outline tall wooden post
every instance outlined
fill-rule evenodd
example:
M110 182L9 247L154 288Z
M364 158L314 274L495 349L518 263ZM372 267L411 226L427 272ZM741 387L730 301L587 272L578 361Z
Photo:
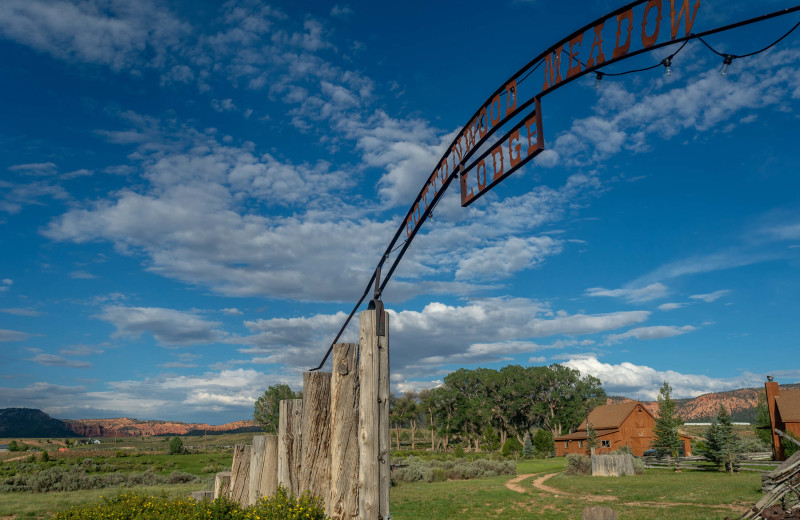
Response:
M360 313L360 348L359 371L360 388L359 411L359 519L364 520L389 520L389 431L388 412L389 384L388 361L388 313L384 312L385 326L385 336L377 336L376 310L367 310Z
M351 520L358 517L358 509L359 445L358 441L359 417L359 384L357 360L358 344L352 343L334 344L333 353L333 372L331 384L331 483L330 492L326 506L326 514L334 520Z
M308 491L315 496L321 497L324 501L330 492L330 407L331 373L321 372L305 372L303 376L304 386L303 392L304 400L302 419L302 451L301 470L299 486L301 492Z
M250 466L249 497L248 505L253 505L260 497L267 496L272 496L277 491L277 450L278 444L276 435L258 435L253 437L253 443Z
M280 400L279 411L278 450L278 483L295 495L300 495L299 481L302 452L301 422L304 403L302 399Z

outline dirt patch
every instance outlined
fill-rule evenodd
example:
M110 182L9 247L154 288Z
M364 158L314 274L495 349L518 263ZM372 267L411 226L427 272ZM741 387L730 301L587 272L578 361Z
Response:
M525 493L527 490L518 484L523 480L524 480L535 475L536 474L523 474L513 478L506 482L505 485L510 490L520 493Z

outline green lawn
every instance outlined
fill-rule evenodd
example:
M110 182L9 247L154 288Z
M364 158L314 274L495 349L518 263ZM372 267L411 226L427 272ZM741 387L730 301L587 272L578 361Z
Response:
M402 484L391 489L391 512L394 520L445 520L580 519L583 508L589 505L604 505L620 512L620 519L688 519L722 519L728 516L735 518L760 498L760 473L747 472L731 475L722 472L649 470L642 476L614 478L604 477L569 477L562 475L566 459L522 461L518 464L518 485L522 492L511 490L504 485L513 477L504 476L476 480ZM106 488L97 490L40 494L20 493L0 493L0 519L17 518L46 518L48 514L78 504L98 501L101 496L112 496L131 489ZM215 454L177 456L147 455L120 458L114 461L123 471L143 471L149 464L169 472L176 469L196 474L209 462L230 463L229 459L217 459ZM168 486L134 488L144 493L178 495L210 488L213 474L207 474L202 482ZM534 479L556 473L542 484L552 489L543 490L533 486Z
M455 481L427 484L420 483L406 484L392 488L392 515L395 520L454 519L465 520L504 519L580 519L584 507L594 505L610 507L620 513L619 519L722 519L727 516L736 517L760 498L760 473L750 472L732 475L715 472L688 472L676 473L664 470L648 470L643 476L618 478L600 477L569 477L558 475L547 480L544 484L559 491L559 495L535 488L532 483L537 477L562 471L565 463L565 459L552 459L545 461L523 461L518 466L518 475L535 474L520 481L518 485L524 489L523 494L504 487L509 477L498 477L473 481ZM606 497L612 498L604 501L593 501Z

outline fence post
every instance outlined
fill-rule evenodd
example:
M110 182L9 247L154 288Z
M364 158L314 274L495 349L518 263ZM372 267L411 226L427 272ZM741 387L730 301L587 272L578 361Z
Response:
M360 520L388 520L389 485L388 418L388 313L383 312L386 321L385 336L377 336L375 310L365 310L360 315L360 347L359 370L360 389L359 408L359 516ZM384 369L383 378L381 372L382 364Z
M250 465L249 498L248 504L253 505L261 496L272 496L277 490L277 435L258 435L253 437L253 445Z
M230 470L225 472L220 472L216 473L214 486L214 490L213 499L216 499L222 496L228 496L230 487L231 474Z
M390 518L389 503L391 482L390 461L390 451L391 445L389 415L390 396L389 359L389 315L384 310L385 335L378 337L379 374L378 379L379 414L378 418L379 452L379 519L386 520Z
M241 505L246 506L248 502L250 468L251 449L250 445L238 444L233 447L233 457L230 486L230 498Z
M302 451L301 422L303 407L303 399L280 400L279 411L278 452L278 484L282 486L295 495L299 495L299 480Z
M326 506L326 514L334 520L349 520L358 517L359 444L358 440L359 418L359 384L357 360L358 344L352 343L334 344L333 355L333 371L331 383L331 487Z
M331 491L324 512L334 520L355 519L358 515L358 407L359 394L357 357L358 343L337 343L333 348L333 376L331 380Z
M330 435L331 431L330 426L331 373L323 372L304 372L303 377L304 385L303 390L304 402L301 427L302 449L301 472L299 485L301 492L308 491L313 495L321 498L324 502L330 492Z

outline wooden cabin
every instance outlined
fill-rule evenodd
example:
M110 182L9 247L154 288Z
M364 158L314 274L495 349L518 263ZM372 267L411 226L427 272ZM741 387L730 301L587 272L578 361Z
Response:
M785 434L790 434L800 440L800 390L781 390L778 384L770 376L765 384L767 404L769 412L772 435L774 460L782 461L786 459L783 446L779 435L775 430L779 430Z
M633 451L634 455L643 456L645 451L651 449L651 444L654 438L653 429L656 419L641 403L633 401L596 407L588 416L588 421L595 430L597 443L595 454L609 453L627 445ZM555 438L556 456L564 456L571 453L586 455L589 449L587 445L587 421L583 421L575 432ZM688 436L680 435L683 445L683 451L686 456L691 456L690 440Z

